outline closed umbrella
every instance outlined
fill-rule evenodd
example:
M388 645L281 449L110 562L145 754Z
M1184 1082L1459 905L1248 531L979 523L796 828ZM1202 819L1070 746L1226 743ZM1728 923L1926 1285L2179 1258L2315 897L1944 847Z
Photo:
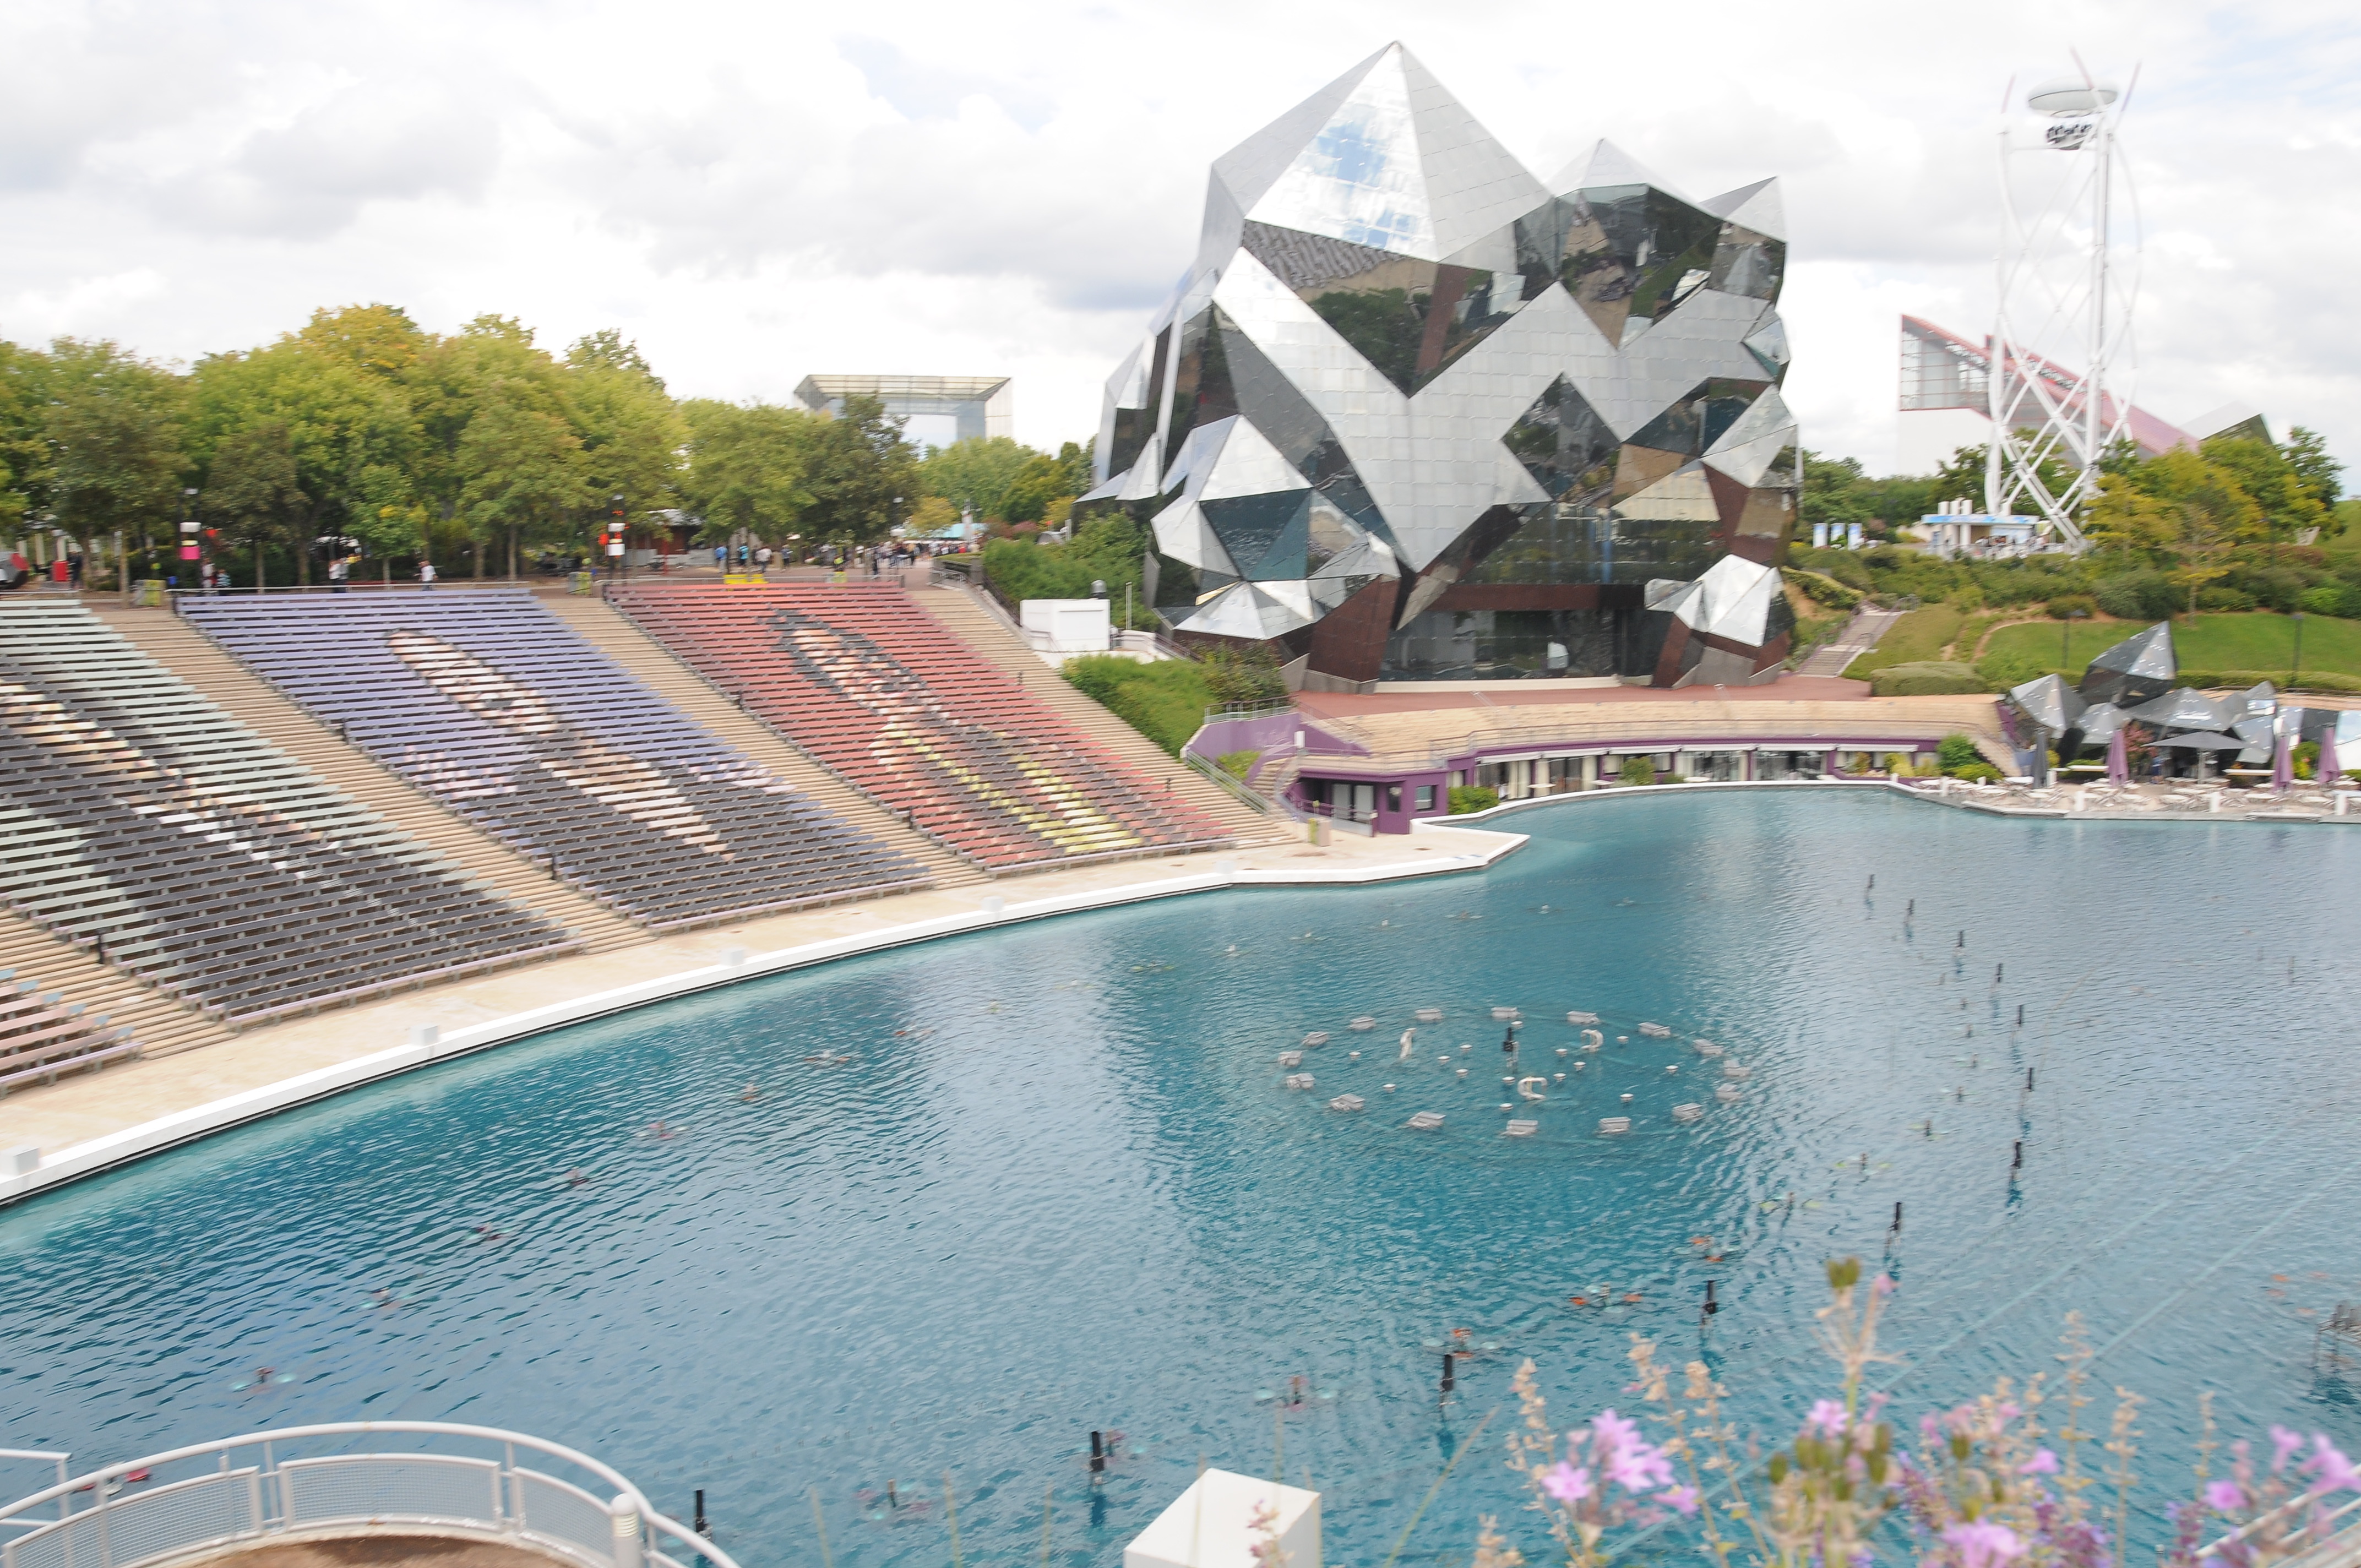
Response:
M2341 776L2334 729L2330 729L2323 733L2319 741L2319 753L2315 767L2315 780L2325 787L2334 788Z
M2272 788L2283 792L2291 788L2293 784L2292 757L2292 740L2289 735L2283 732L2277 737L2272 765Z
M2129 782L2126 737L2124 730L2119 725L2109 738L2107 745L2106 773L2109 783L2119 785Z

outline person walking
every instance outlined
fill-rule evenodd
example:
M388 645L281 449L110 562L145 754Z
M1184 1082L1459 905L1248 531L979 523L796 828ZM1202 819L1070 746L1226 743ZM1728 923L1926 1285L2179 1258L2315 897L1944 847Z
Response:
M328 573L332 593L342 594L347 591L348 565L345 557L339 556L330 563Z
M433 589L437 582L437 571L431 560L421 560L418 576L420 585L423 589Z
M713 551L716 571L719 573L726 573L728 563L728 547L725 543L716 545Z

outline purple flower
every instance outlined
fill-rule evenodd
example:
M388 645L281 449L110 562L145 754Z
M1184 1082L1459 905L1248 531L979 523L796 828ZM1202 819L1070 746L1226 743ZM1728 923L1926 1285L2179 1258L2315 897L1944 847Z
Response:
M2059 1464L2054 1453L2045 1448L2037 1450L2030 1460L2019 1467L2019 1473L2026 1475L2053 1475L2059 1471Z
M2217 1480L2210 1483L2203 1488L2203 1499L2207 1507L2218 1512L2231 1514L2239 1511L2245 1505L2245 1491L2235 1480Z
M1641 1441L1637 1423L1620 1418L1612 1409L1602 1409L1592 1424L1592 1431L1603 1459L1609 1458L1625 1446Z
M1844 1432L1848 1419L1844 1407L1838 1401L1824 1398L1816 1402L1806 1418L1806 1427L1817 1431L1826 1437L1834 1438Z
M1686 1516L1694 1515L1698 1506L1699 1493L1695 1487L1675 1486L1668 1487L1657 1495L1658 1498Z
M1664 1453L1635 1438L1608 1459L1609 1474L1616 1484L1633 1493L1640 1493L1670 1484L1674 1476L1671 1466Z
M2004 1527L1988 1523L1966 1523L1949 1527L1943 1531L1943 1539L1960 1552L1961 1568L1993 1568L2020 1555L2024 1549L2015 1534Z
M1587 1469L1576 1467L1566 1462L1560 1462L1543 1474L1543 1486L1551 1495L1566 1503L1574 1503L1591 1495L1590 1475Z
M2274 1453L2271 1468L2274 1475L2283 1473L2290 1458L2302 1447L2303 1440L2301 1434L2283 1427L2274 1425L2269 1431L2274 1447Z
M2324 1434L2315 1434L2313 1439L2314 1455L2301 1467L2314 1476L2312 1492L2322 1493L2341 1488L2361 1491L2361 1471L2357 1471L2352 1462L2331 1443Z
M1872 1291L1879 1298L1890 1297L1897 1287L1895 1282L1887 1275L1882 1273L1872 1280Z

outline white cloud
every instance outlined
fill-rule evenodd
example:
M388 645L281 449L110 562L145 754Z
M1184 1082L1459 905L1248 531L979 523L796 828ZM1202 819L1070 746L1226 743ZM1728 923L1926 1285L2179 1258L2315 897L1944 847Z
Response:
M1099 382L1192 252L1209 160L1390 37L1402 38L1528 165L1546 174L1605 135L1695 195L1781 174L1794 229L1794 395L1813 444L1883 464L1894 439L1894 316L1905 310L1982 332L1996 220L1990 135L2005 84L2061 72L2077 48L2102 71L2142 72L2128 126L2150 237L2141 316L2141 400L2170 418L2238 397L2318 428L2361 470L2361 323L2338 304L2345 258L2361 251L2361 214L2341 199L2361 175L2361 35L2345 6L2303 0L2257 9L2190 0L1952 0L1916 6L1840 0L1798 8L1704 0L1677 13L1480 0L1443 12L1411 0L1368 0L1345 11L1219 0L976 6L969 0L909 0L880 15L692 0L656 11L620 1L417 0L194 7L151 0L19 1L0 27L0 334L104 334L169 359L268 340L320 305L385 299L445 330L485 310L522 316L555 344L609 323L638 338L678 391L779 399L812 369L1014 373L1021 435L1046 444L1094 430Z

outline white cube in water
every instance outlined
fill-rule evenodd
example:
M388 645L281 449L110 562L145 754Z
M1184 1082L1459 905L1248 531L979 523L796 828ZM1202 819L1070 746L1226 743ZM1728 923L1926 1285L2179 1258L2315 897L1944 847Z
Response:
M1254 1568L1253 1551L1265 1534L1252 1521L1266 1506L1277 1510L1273 1526L1290 1568L1322 1568L1320 1493L1221 1470L1208 1470L1124 1548L1124 1568Z

